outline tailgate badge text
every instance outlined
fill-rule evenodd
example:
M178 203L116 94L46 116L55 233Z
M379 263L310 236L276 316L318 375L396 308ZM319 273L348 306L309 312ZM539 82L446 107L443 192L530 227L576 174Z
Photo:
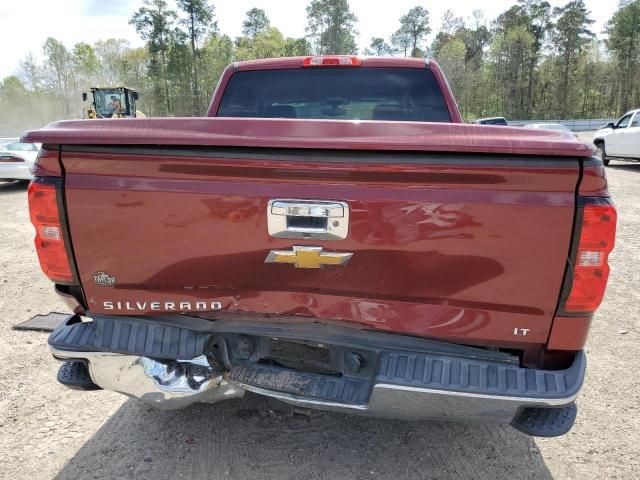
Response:
M222 303L218 301L183 301L177 300L175 301L104 301L102 305L104 310L131 311L145 312L152 311L177 311L181 312L198 311L213 311L222 309Z
M116 282L115 276L111 276L106 273L101 271L96 273L93 277L95 284L99 286L107 287L111 287L115 286Z

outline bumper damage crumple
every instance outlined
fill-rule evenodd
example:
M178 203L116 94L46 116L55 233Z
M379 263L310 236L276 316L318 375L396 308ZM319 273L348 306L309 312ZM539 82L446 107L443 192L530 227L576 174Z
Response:
M59 352L54 349L54 357L62 359L80 359L87 364L92 381L101 388L118 392L139 399L148 404L160 409L179 409L195 403L215 403L225 399L244 397L245 390L225 380L222 369L211 364L205 355L186 361L163 361L129 355L93 352L74 353L69 356L70 352Z
M562 370L538 370L519 367L516 357L503 353L411 337L319 324L271 323L235 320L211 321L176 315L168 318L118 317L96 316L89 322L81 322L74 315L50 335L49 344L55 358L65 361L79 361L86 364L93 382L104 389L120 392L162 409L181 408L196 402L214 403L221 400L242 397L247 390L300 406L409 420L482 421L509 423L525 433L548 436L566 433L575 421L575 399L583 383L586 361L584 353L580 351L569 368Z

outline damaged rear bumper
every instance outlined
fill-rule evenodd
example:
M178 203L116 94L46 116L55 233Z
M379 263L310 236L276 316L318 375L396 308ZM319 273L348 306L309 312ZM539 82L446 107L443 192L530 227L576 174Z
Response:
M159 319L95 316L92 322L80 322L74 316L50 335L49 343L54 356L60 360L85 362L92 380L98 386L134 397L159 408L181 408L196 402L213 402L242 396L247 390L300 406L410 420L488 421L513 424L527 411L572 407L583 381L586 362L584 354L579 351L569 369L551 371L520 368L516 357L503 353L416 338L328 325L231 321L208 321L180 316Z

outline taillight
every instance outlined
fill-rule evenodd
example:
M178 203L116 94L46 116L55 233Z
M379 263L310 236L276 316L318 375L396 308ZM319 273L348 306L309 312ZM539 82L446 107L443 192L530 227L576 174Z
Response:
M564 311L570 313L591 313L595 311L602 301L609 273L608 256L614 246L616 226L616 211L612 204L585 204L581 212L581 221L578 245L575 255L570 293L564 303Z
M356 56L340 55L335 56L321 56L305 57L303 60L303 66L307 67L322 66L357 66L361 65L361 60Z
M56 185L37 181L33 181L28 188L28 198L31 221L36 230L35 243L36 249L42 270L51 281L62 283L69 283L73 281L73 276L65 244L58 206L58 195Z

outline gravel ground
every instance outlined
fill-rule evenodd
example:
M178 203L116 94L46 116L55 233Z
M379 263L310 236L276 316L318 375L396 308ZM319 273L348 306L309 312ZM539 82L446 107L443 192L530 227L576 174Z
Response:
M138 402L110 392L74 392L61 387L55 380L58 365L47 350L45 333L12 331L11 326L39 313L66 311L39 270L32 242L33 231L28 221L26 186L0 183L0 406L0 479L92 478L172 478L363 479L380 478L567 479L640 478L640 391L636 374L640 368L640 295L636 286L640 283L640 165L614 161L608 171L612 193L619 210L619 229L608 293L594 321L588 345L589 369L580 401L577 424L567 436L555 439L534 439L503 426L396 422L314 412L309 415L272 400L252 396L215 405L197 405L182 411L158 412Z

